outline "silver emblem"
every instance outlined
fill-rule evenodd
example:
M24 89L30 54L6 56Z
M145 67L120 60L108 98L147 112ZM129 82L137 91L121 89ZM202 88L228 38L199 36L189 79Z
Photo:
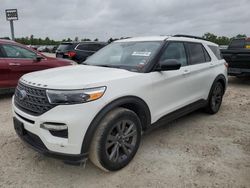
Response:
M19 98L20 100L24 100L26 98L27 94L25 90L19 90Z

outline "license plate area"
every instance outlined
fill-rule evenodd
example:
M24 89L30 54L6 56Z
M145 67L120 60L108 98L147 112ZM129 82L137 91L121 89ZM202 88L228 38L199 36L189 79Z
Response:
M26 134L26 131L25 131L23 123L18 120L17 118L13 118L14 128L18 135L23 136Z

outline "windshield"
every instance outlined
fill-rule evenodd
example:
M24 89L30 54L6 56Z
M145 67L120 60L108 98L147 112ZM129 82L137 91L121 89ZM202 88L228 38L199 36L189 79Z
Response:
M150 42L115 42L103 48L99 51L93 55L88 58L83 64L98 66L100 66L122 68L133 71L138 71L142 69L148 62L151 57L156 53L161 44L161 41L152 41Z

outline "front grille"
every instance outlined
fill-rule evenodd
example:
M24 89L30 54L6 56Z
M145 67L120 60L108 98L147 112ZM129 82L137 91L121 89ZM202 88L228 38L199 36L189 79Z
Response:
M48 100L46 94L46 90L42 88L35 87L24 84L20 82L19 82L15 92L15 105L20 109L23 111L24 111L29 114L37 116L42 114L46 112L54 107L54 105L51 105Z

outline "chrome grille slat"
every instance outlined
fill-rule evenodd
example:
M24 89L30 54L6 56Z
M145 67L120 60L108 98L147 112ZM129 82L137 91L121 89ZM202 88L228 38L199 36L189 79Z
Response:
M20 82L19 82L15 92L15 103L18 108L24 111L29 114L38 116L46 112L54 107L54 105L50 104L47 98L46 93L46 89L36 87L24 84ZM26 95L27 96L23 99L21 99L20 94L21 96L20 91L25 91Z

